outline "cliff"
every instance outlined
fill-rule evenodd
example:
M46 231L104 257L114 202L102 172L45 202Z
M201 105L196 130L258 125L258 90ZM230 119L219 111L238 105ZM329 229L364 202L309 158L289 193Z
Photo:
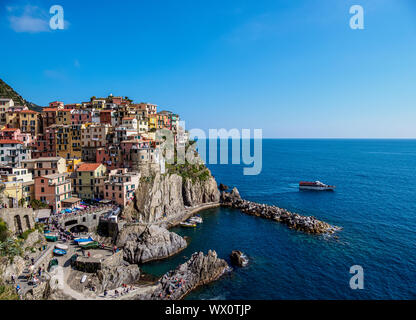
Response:
M153 176L149 177L143 177L136 191L134 201L124 210L123 215L128 218L133 217L142 223L156 223L180 217L184 215L187 207L192 207L207 203L218 203L220 196L215 179L212 176L209 170L205 168L194 173L194 175L189 175L179 172L163 174L157 173Z

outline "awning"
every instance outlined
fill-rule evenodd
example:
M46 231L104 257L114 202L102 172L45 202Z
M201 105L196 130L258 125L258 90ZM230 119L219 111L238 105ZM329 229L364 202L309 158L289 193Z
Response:
M70 204L76 203L81 201L81 199L76 197L72 197L64 200L62 200L62 202L67 203L72 203Z
M49 218L51 214L51 210L49 209L41 209L39 210L35 210L35 217L38 219L45 219Z

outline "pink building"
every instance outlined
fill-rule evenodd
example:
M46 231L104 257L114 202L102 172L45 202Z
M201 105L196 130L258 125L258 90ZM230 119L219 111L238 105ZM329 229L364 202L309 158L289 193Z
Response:
M107 168L108 170L112 170L120 167L120 151L110 146L111 147L105 148L97 148L96 151L96 162L104 164Z
M4 139L8 139L15 140L23 142L24 145L27 146L32 143L32 138L31 134L27 133L22 133L19 128L3 128L0 132L0 138Z
M87 123L91 123L92 121L92 112L90 111L78 109L73 109L71 112L71 124L75 125L80 124Z
M68 174L64 173L52 174L36 177L35 178L35 199L39 200L49 205L55 213L56 212L61 211L65 206L62 204L65 202L71 202L73 200L72 195L72 189L70 179L67 179L67 175Z
M100 193L104 196L104 199L112 201L123 207L127 205L127 203L133 199L135 191L139 184L140 174L136 172L128 172L128 168L124 168L120 169L115 169L110 171L108 179L104 183L101 187Z

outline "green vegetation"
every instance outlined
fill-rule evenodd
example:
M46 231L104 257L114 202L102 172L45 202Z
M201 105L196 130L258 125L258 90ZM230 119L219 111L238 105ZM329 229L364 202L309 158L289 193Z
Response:
M19 300L19 298L16 292L12 286L10 285L5 284L1 278L0 279L0 300Z
M22 255L23 251L21 245L21 241L10 238L8 238L4 241L0 242L0 256L8 257L11 261L13 261L15 256L17 256Z
M50 206L44 203L39 200L35 199L33 199L30 201L30 205L34 210L43 209L48 209L49 207Z
M20 239L27 240L28 236L30 236L28 235L32 233L37 229L28 229L18 236Z
M2 242L6 240L9 236L9 233L8 228L6 222L4 221L0 218L0 242Z
M206 181L210 177L210 173L204 164L192 164L188 163L182 164L166 164L166 172L172 174L176 174L180 176L184 179L190 179L194 184L197 180L202 181Z

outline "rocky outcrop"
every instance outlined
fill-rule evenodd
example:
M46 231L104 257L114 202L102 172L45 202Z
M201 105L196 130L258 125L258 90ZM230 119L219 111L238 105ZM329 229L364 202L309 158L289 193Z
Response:
M211 176L205 181L197 180L193 182L192 180L188 178L184 180L183 187L183 201L185 205L190 207L198 205L205 203L214 202L219 202L220 194L218 190L217 184L214 178Z
M246 255L242 252L238 250L233 250L230 255L230 259L232 264L242 267L246 266L248 263L248 259Z
M136 192L134 201L123 211L123 216L128 217L134 217L140 223L156 223L165 221L172 218L179 217L185 213L187 207L192 207L206 203L219 202L220 194L215 180L211 175L208 169L202 170L209 175L202 179L196 179L184 178L176 173L172 174L168 173L164 174L157 173L153 176L143 177Z
M133 225L125 227L121 232L117 244L119 247L123 247L124 259L125 260L131 263L144 263L149 261L163 259L173 255L184 249L187 245L187 243L182 237L175 233L171 232L164 228L154 225L147 227Z
M221 183L220 182L219 189L220 191L224 191L228 190L228 186Z
M182 298L192 290L201 285L203 285L216 280L227 271L230 269L226 261L217 257L217 252L209 250L206 256L202 252L194 253L188 261L178 267L174 270L167 273L160 279L156 288L149 298L152 299L162 299L177 300Z
M242 199L237 189L235 188L229 193L223 191L221 194L221 205L238 209L244 213L270 219L287 225L289 228L294 229L308 233L315 234L333 233L341 229L340 227L334 226L319 220L312 216L303 216L296 213L289 212L288 210L273 206L253 202Z
M17 276L21 274L26 267L25 265L25 261L22 257L18 256L15 256L12 261L7 257L0 257L0 278L3 278L3 280L9 283L11 280L12 275L13 275Z
M124 284L134 284L140 280L140 268L136 265L120 265L118 266L103 266L102 269L97 272L98 279L100 280L101 286L101 291L115 289L120 287Z

